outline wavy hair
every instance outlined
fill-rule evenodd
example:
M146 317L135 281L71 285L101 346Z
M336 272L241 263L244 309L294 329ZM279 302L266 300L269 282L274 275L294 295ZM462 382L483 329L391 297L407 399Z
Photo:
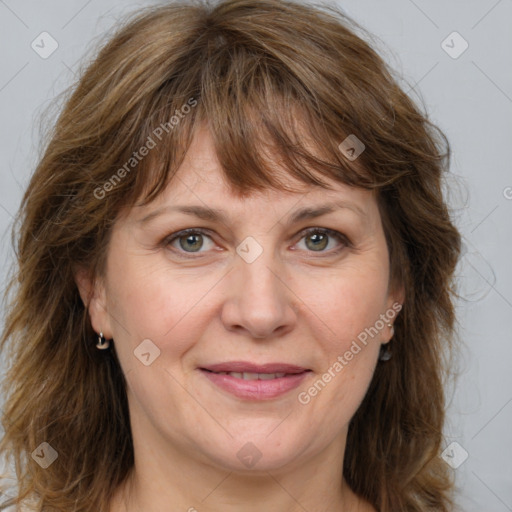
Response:
M461 236L452 222L443 193L443 180L449 171L450 147L446 136L398 84L398 79L364 37L367 32L338 8L283 0L227 0L219 2L174 2L137 11L115 29L69 91L23 198L13 232L17 266L6 295L7 313L0 347L10 364L2 386L6 397L2 420L5 435L0 444L0 454L14 461L18 485L16 496L1 507L31 499L39 511L107 511L115 491L135 465L124 379L115 351L96 351L96 336L75 282L77 267L87 268L91 276L104 276L106 250L114 221L124 209L153 200L173 178L200 123L207 122L225 177L236 195L264 189L289 190L269 163L278 160L289 174L304 183L329 188L322 178L375 191L389 251L391 287L404 286L406 300L395 324L391 361L379 363L366 395L349 426L343 470L351 489L382 512L447 512L453 508L453 483L449 469L440 457L445 417L445 382L456 341L453 274L461 252ZM44 470L29 456L44 441L58 452L57 461ZM355 135L366 147L355 161L338 149L348 135ZM133 156L152 139L154 146L144 159Z

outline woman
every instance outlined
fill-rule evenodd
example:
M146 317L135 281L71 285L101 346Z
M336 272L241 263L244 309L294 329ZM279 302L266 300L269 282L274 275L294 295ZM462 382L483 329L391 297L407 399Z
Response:
M449 469L439 457L444 419L443 381L454 328L452 277L460 251L460 235L450 219L440 186L449 163L449 146L444 136L400 89L382 59L353 31L358 25L338 11L279 0L227 0L214 5L185 2L146 9L122 26L84 73L58 119L55 132L23 198L17 242L18 271L1 346L13 361L5 381L4 434L0 451L16 463L19 502L35 504L38 510L130 511L444 511L453 510Z

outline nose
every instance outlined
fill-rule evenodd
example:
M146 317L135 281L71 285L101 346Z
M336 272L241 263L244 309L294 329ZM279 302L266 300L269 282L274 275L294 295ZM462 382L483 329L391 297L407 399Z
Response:
M240 257L236 257L235 268L227 275L226 288L226 293L222 308L222 321L227 330L242 332L254 338L268 338L273 336L282 335L292 330L297 320L298 300L293 291L289 288L283 266L276 263L272 256L271 251L265 251L254 261L249 263Z

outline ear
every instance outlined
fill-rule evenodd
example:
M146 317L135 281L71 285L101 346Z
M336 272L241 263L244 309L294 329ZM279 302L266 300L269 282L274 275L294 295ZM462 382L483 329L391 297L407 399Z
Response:
M395 309L397 308L397 304L401 305L403 308L403 306L405 299L405 290L403 285L399 285L396 290L392 291L389 295L388 302L388 306L392 308L394 304L395 305Z
M106 300L106 293L103 281L95 276L93 276L89 270L79 266L74 272L74 276L83 304L88 311L92 327L96 333L102 332L106 339L113 339L110 317L107 309Z
M405 290L403 285L398 285L395 290L391 291L388 295L386 314L386 317L390 319L388 323L393 326L395 325L396 319L400 312L403 306L405 298ZM386 335L384 336L383 343L387 343L393 338L392 330L386 326Z

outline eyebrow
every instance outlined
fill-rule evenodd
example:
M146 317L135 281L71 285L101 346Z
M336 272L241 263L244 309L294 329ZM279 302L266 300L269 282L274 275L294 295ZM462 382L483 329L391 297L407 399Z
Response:
M228 214L223 210L218 210L199 205L177 205L175 206L166 206L153 211L137 221L137 225L143 225L166 213L176 212L198 217L203 220L216 221L226 224L228 223ZM315 218L344 209L350 209L365 220L368 218L367 214L361 207L354 203L346 201L337 201L319 206L309 206L297 210L292 214L288 216L287 224L293 224L301 221Z

